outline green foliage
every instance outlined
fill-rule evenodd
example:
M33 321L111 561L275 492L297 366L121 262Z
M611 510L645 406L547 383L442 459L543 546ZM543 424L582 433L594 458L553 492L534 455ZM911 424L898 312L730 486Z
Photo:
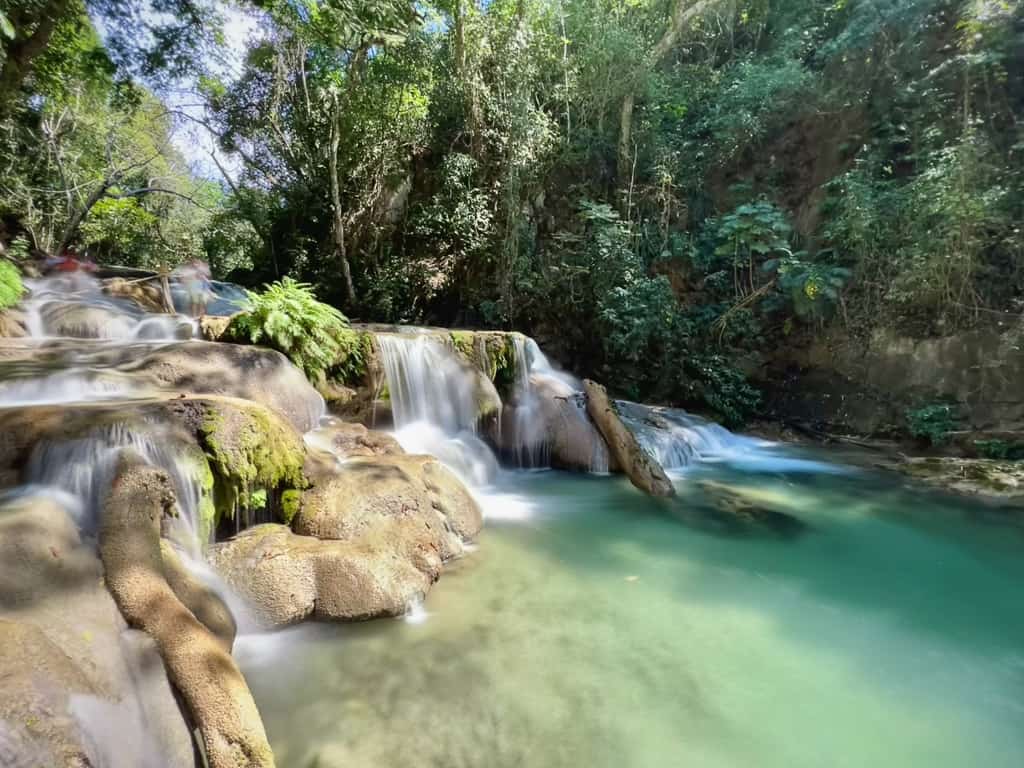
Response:
M807 259L807 253L800 252L791 256L765 262L763 266L765 270L776 274L781 292L792 305L797 317L806 320L823 320L832 316L840 298L840 291L850 278L852 274L849 269L826 263L815 263Z
M975 440L974 445L980 456L987 459L1006 461L1019 461L1024 460L1024 444L1017 442L1010 442L999 439Z
M761 398L760 393L748 383L744 374L735 368L724 356L716 354L704 354L691 356L683 361L683 373L684 385L691 399L703 403L718 415L726 426L739 427L758 411Z
M908 430L911 435L928 443L933 446L940 446L946 443L951 432L955 430L958 416L956 406L951 404L933 403L906 412L906 421Z
M24 291L20 273L18 269L6 259L0 258L0 311L16 305L20 300Z
M262 293L249 292L248 303L243 312L234 317L226 332L226 338L256 344L264 344L283 353L313 381L320 381L331 368L341 365L348 373L362 365L364 352L363 343L358 334L350 328L347 318L338 310L317 300L310 286L285 277L279 282L267 285Z

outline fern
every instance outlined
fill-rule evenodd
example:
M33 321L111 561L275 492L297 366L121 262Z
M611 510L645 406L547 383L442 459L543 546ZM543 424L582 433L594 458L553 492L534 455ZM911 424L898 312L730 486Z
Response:
M322 381L331 369L336 369L346 378L357 375L365 368L365 348L358 334L350 328L348 319L337 309L317 300L310 285L285 277L281 281L265 286L263 293L248 292L248 299L242 313L233 319L227 331L227 337L232 340L268 346L283 353L313 381Z
M0 310L4 310L18 303L24 291L20 273L16 267L8 261L0 259Z

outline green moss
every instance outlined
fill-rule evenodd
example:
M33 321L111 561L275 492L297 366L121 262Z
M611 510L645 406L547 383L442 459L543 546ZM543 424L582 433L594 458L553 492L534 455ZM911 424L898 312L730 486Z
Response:
M187 454L185 459L189 466L193 477L197 478L200 492L198 511L198 529L197 533L200 542L204 545L211 540L220 518L215 500L215 478L205 453L200 449L194 447Z
M259 508L266 504L266 491L274 491L270 498L280 498L286 490L302 489L307 485L302 471L305 455L302 439L288 424L266 408L252 404L244 405L232 404L209 404L200 428L200 438L214 476L214 497L217 521L225 515L233 517L237 510Z
M487 355L490 366L488 374L501 395L505 395L512 391L516 382L516 352L513 334L495 334L487 339Z
M281 495L281 519L284 524L289 525L298 513L301 507L302 494L299 490L293 489L287 489Z
M461 331L455 330L450 332L451 341L455 349L459 352L469 361L475 363L475 334L471 331Z

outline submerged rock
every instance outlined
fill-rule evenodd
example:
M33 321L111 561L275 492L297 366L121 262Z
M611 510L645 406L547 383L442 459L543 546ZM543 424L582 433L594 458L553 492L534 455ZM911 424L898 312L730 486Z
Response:
M800 533L807 528L806 524L798 518L774 508L770 505L776 500L771 493L765 493L760 490L734 486L711 480L697 481L698 486L727 523L736 524L744 528L759 527L787 536Z
M129 630L103 584L101 564L93 548L80 540L78 531L65 509L50 495L33 495L13 499L0 508L0 690L0 759L13 766L106 766L110 768L192 768L194 752L190 730L173 694L155 644L143 634Z
M958 493L1005 500L1024 499L1024 462L1000 461L996 460L929 457L925 458L904 458L896 464L896 468L916 480Z
M587 379L584 383L587 400L587 411L604 437L612 454L623 472L627 475L634 486L653 496L670 497L675 495L674 487L661 466L639 443L636 437L623 423L610 400L604 387Z

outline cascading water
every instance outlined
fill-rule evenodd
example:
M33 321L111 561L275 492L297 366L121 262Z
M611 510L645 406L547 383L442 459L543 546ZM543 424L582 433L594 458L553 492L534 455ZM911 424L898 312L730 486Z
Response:
M129 301L108 296L103 293L99 281L86 274L73 274L26 280L25 284L29 291L29 298L23 302L27 328L31 338L79 338L121 340L172 341L195 337L197 327L194 321L181 315L154 315L146 313Z
M397 439L407 451L434 455L473 485L481 486L493 481L497 471L497 462L489 447L476 433L479 419L480 399L486 392L482 374L459 359L451 347L425 333L380 334L376 337L390 398Z
M580 456L579 467L593 473L603 474L609 472L609 457L607 447L589 420L581 393L582 383L572 375L558 370L553 366L534 340L521 334L513 334L516 370L516 379L510 416L504 426L508 432L501 441L519 467L543 468L552 466L553 453L564 454L555 443L564 434L563 442L574 443L574 453Z
M95 533L98 527L103 495L109 487L116 471L118 459L124 451L132 451L149 463L166 471L172 482L178 503L177 530L173 540L191 555L197 556L201 550L199 510L201 499L201 478L195 462L189 462L181 450L175 450L173 441L154 426L152 430L134 429L121 423L94 429L85 436L67 440L45 441L37 445L30 457L26 469L26 479L30 485L61 489L80 501L80 508L75 520L84 533Z

